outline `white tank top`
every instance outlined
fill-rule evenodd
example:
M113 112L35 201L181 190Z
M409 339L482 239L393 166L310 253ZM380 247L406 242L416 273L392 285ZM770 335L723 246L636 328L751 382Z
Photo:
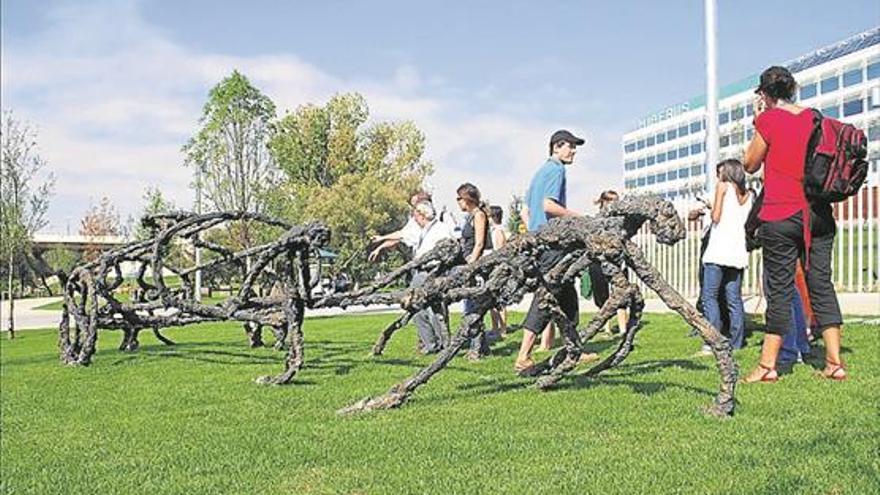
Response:
M731 184L725 194L722 205L721 220L716 224L712 224L708 246L702 259L703 263L712 263L724 266L742 269L748 266L748 253L746 249L745 234L745 224L754 199L750 191L744 204L740 204L736 192L735 186Z

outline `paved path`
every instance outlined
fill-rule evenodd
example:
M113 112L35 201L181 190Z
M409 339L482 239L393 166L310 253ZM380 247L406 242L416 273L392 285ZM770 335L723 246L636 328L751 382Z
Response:
M61 301L61 297L45 298L15 300L15 318L17 330L48 328L57 328L61 313L57 310L38 310L34 308L56 301ZM880 293L866 293L864 294L838 294L843 315L880 317ZM307 317L323 317L350 314L396 313L400 310L395 306L375 306L371 307L353 306L345 310L338 308L331 308L309 311ZM746 313L764 313L765 301L756 297L747 297L745 303ZM646 299L646 312L664 313L671 312L658 298ZM580 308L582 312L595 312L596 308L591 301L580 299ZM526 297L521 303L510 308L515 311L526 311L530 303L530 297ZM7 327L8 317L8 303L3 301L3 320L0 324L5 332ZM450 309L454 312L461 312L461 304L456 304ZM692 305L696 301L691 299Z

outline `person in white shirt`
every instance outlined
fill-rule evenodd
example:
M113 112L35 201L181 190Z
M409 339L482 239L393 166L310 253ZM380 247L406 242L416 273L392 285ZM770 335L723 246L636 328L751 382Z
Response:
M418 235L412 243L413 255L417 258L432 250L442 240L452 238L453 234L447 223L439 221L436 217L435 209L430 201L422 201L415 204L413 210L412 219L419 228ZM412 319L417 329L421 345L420 349L423 354L431 354L441 351L445 338L445 326L431 308L426 308L415 314ZM429 275L426 271L414 272L410 285L412 289L421 286ZM390 242L386 239L374 252L377 257ZM371 252L371 259L375 258ZM389 246L396 245L396 242Z
M411 196L409 203L413 211L404 227L388 234L374 236L371 243L380 243L369 255L368 259L372 262L376 261L383 250L396 246L400 242L409 247L413 248L418 239L421 228L416 222L414 216L414 209L417 204L424 201L431 202L431 195L424 191L419 191Z
M733 350L743 347L744 325L744 312L741 289L743 273L748 264L748 256L745 237L745 223L752 205L753 195L746 187L744 167L740 161L733 159L721 161L716 167L718 179L711 211L712 224L707 247L702 259L703 273L701 297L705 316L715 328L721 329L721 309L718 303L719 292L723 289L730 321L729 335Z

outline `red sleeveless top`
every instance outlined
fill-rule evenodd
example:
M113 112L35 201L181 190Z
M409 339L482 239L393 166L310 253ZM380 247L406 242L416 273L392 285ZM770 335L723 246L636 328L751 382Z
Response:
M764 204L759 214L760 219L766 221L778 221L783 220L808 207L802 184L807 146L813 127L813 113L807 108L796 115L782 109L774 108L761 113L755 121L755 127L769 147L764 160Z

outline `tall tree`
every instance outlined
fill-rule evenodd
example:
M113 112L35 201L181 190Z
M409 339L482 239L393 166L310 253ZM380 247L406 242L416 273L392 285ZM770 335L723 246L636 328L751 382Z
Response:
M7 292L9 299L8 329L10 338L15 338L13 280L17 257L26 256L34 233L46 225L46 215L54 181L52 174L48 174L43 182L37 184L36 181L46 164L45 160L38 154L36 133L29 124L17 120L10 111L3 113L0 125L0 247L5 257L7 268Z
M263 212L268 201L268 194L274 187L278 178L277 169L267 148L271 122L275 115L275 104L250 83L246 77L237 71L233 73L210 90L200 121L200 127L197 132L183 148L186 158L185 163L196 168L197 177L195 186L200 189L209 207L216 210L227 210ZM249 245L251 240L251 230L247 225L237 226L239 240L243 247Z
M310 104L301 106L278 121L269 145L275 161L283 172L286 180L275 192L273 206L283 214L298 222L319 219L327 223L333 231L332 246L340 253L338 270L344 270L359 279L367 278L383 267L367 264L365 248L373 234L397 229L406 221L408 197L421 186L424 179L432 170L431 164L423 159L425 137L412 122L378 122L368 125L369 109L366 100L357 93L335 95L325 106Z

